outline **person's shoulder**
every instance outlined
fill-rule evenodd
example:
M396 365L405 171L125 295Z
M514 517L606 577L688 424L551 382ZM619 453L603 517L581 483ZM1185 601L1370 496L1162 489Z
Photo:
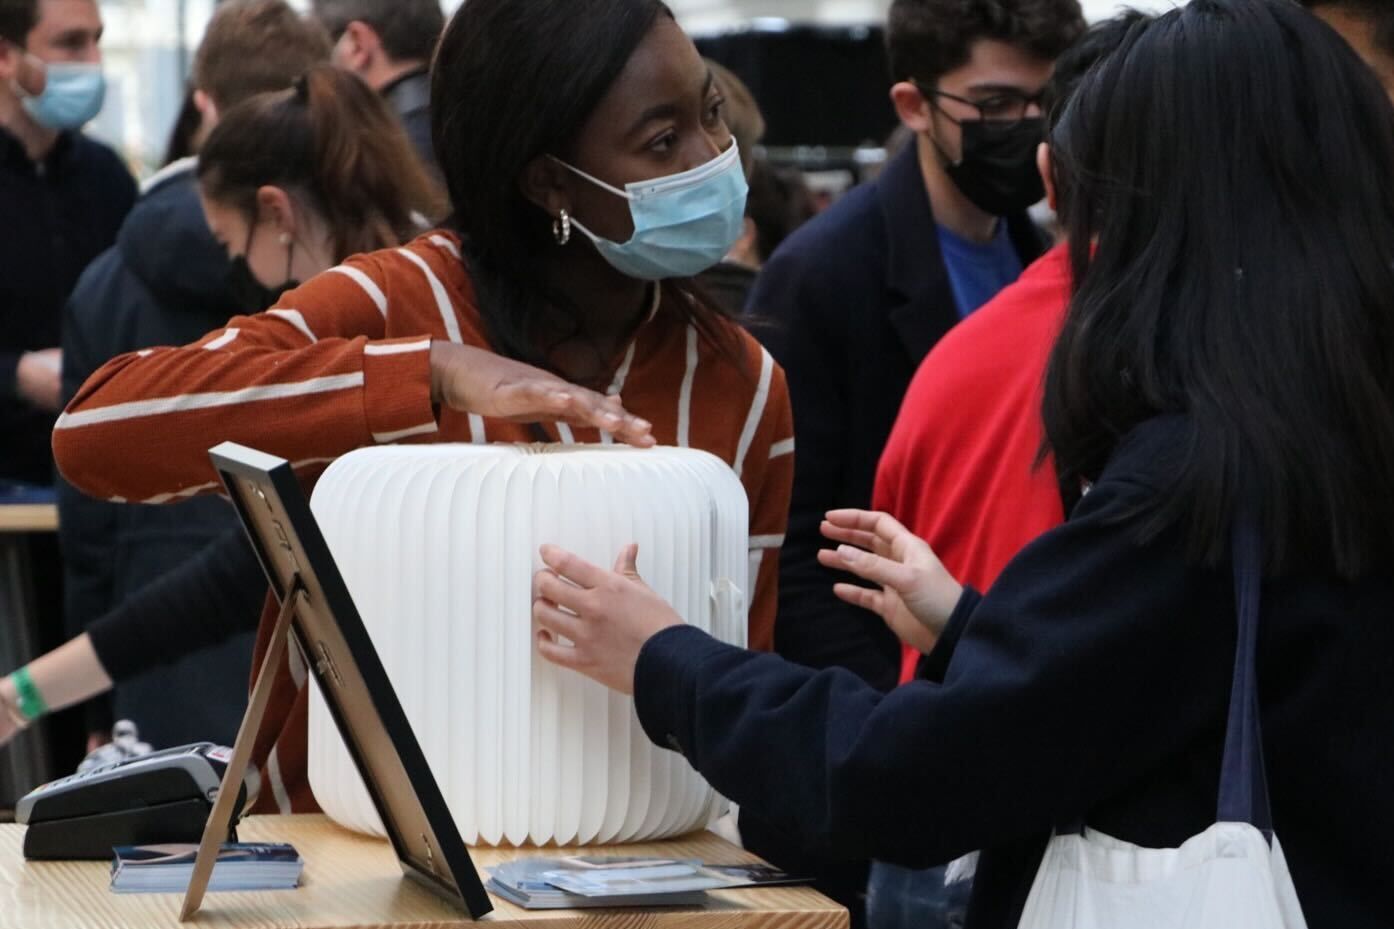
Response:
M85 170L103 175L120 183L123 188L129 188L133 197L137 189L136 182L127 165L113 148L83 132L73 132L72 137L72 152L78 162Z
M1172 485L1195 438L1195 420L1184 413L1157 414L1136 424L1122 436L1110 456L1096 485L1143 488L1151 492L1163 492Z
M725 381L734 389L738 385L744 394L755 390L765 367L770 366L771 372L779 370L779 366L761 342L737 320L730 317L711 315L703 325L706 330L705 335L697 339L696 349L699 366L712 366L732 376ZM671 315L669 324L676 324L681 317Z
M793 232L773 253L758 273L745 308L758 320L788 324L797 316L835 316L864 299L874 299L872 292L881 289L886 249L884 225L873 183L858 186Z
M405 244L355 256L339 267L361 272L374 280L389 297L390 304L398 310L409 304L413 313L427 313L436 319L445 314L456 321L462 341L468 344L487 345L476 293L459 235L448 229L434 229L422 233Z
M370 278L382 288L404 280L423 281L444 287L468 282L468 275L461 254L459 238L453 233L443 230L431 230L422 233L407 242L353 255L347 258L333 270L340 272L357 272Z
M1060 245L1052 249L1026 268L1019 277L948 332L931 351L930 357L941 359L976 354L985 348L1005 344L1025 348L1024 340L1036 341L1044 338L1052 342L1064 317L1070 298L1069 258L1067 247Z
M770 258L767 267L806 263L808 271L823 267L832 259L842 259L867 247L869 233L880 229L882 220L875 181L854 187L817 215L803 224L785 239Z
M142 288L143 284L130 270L118 245L113 245L101 252L84 268L67 300L68 321L84 328L99 329L113 325L112 315L121 313L124 302L112 297L126 292L126 287Z

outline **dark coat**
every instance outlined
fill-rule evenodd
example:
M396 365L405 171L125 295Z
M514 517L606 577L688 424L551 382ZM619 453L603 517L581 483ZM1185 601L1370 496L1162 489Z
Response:
M17 138L0 128L0 268L0 479L47 485L55 480L50 437L56 414L36 408L18 394L16 376L18 363L24 352L60 347L63 306L85 266L111 244L137 196L134 179L115 152L80 132L64 132L42 163L32 162Z
M64 389L69 399L92 372L116 355L148 347L187 344L222 326L239 311L227 287L228 258L206 227L191 160L157 176L121 228L116 244L98 257L84 273L68 303L64 325ZM61 534L65 557L65 611L70 632L76 633L151 582L173 570L237 522L227 502L213 496L162 506L111 503L90 499L62 481L59 495ZM205 739L230 745L246 705L252 640L248 633L171 665L119 683L112 698L115 714L138 723L142 738L161 748ZM184 621L199 623L204 617L190 614Z
M782 552L775 649L786 658L813 667L845 666L882 690L894 685L899 675L899 644L879 620L833 597L828 572L817 565L814 553L823 545L818 529L825 511L841 507L869 508L877 465L912 375L936 342L960 320L914 145L894 158L876 181L856 188L784 241L761 271L747 305L752 330L786 371L793 408L796 442L795 475L788 532ZM1044 241L1025 213L1006 219L1024 268L1042 253Z
M1133 430L1066 524L1041 536L1008 565L985 598L967 590L918 680L884 695L842 669L817 672L719 643L688 626L663 631L643 648L634 680L637 712L651 740L678 749L724 795L794 835L813 853L828 857L872 856L911 867L931 866L982 848L968 924L973 929L1014 928L1052 828L1078 822L1143 847L1175 847L1215 821L1223 736L1238 635L1231 567L1189 565L1178 529L1141 541L1139 507L1156 498L1174 477L1187 430L1177 419L1158 419ZM1394 851L1394 698L1386 673L1394 643L1394 576L1386 569L1354 582L1342 582L1311 568L1263 583L1256 665L1272 817L1311 929L1370 929L1394 925L1394 886L1387 873Z
M438 180L442 180L433 143L430 107L430 76L427 68L423 67L405 74L382 89L381 94L399 118L408 138L424 165Z

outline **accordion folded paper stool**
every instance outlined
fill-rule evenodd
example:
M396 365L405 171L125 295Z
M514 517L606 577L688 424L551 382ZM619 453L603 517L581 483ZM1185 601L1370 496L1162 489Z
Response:
M370 447L334 461L316 485L311 506L466 843L475 844L609 843L658 839L699 829L725 810L725 802L675 753L652 746L639 725L631 700L540 658L534 646L532 583L542 544L554 543L608 568L624 544L638 542L640 574L690 623L729 643L745 644L747 627L748 503L742 484L726 463L703 451L671 448L640 450L619 446L426 445ZM311 688L308 770L312 790L327 815L350 829L382 835L381 824L317 688Z

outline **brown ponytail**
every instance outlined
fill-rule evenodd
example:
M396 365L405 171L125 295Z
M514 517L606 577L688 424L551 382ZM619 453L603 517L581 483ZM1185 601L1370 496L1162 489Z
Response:
M219 121L200 153L199 174L206 197L256 216L256 190L270 184L302 197L327 222L338 261L356 253L399 245L420 231L420 219L435 223L444 211L443 197L419 160L398 120L380 96L354 75L329 65L316 65L287 90L261 94L231 108Z

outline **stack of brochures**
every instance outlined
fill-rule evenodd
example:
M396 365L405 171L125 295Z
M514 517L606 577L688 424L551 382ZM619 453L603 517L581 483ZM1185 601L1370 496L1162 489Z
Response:
M290 844L248 843L228 843L221 846L207 890L211 892L291 889L298 885L304 863L297 851ZM191 844L154 845L117 847L112 865L111 889L118 893L182 892L186 890L192 875L198 845Z
M556 909L593 907L660 906L700 906L706 902L706 890L793 883L804 880L766 866L707 866L702 861L622 856L576 856L565 858L532 858L516 860L490 869L489 891L526 909Z

